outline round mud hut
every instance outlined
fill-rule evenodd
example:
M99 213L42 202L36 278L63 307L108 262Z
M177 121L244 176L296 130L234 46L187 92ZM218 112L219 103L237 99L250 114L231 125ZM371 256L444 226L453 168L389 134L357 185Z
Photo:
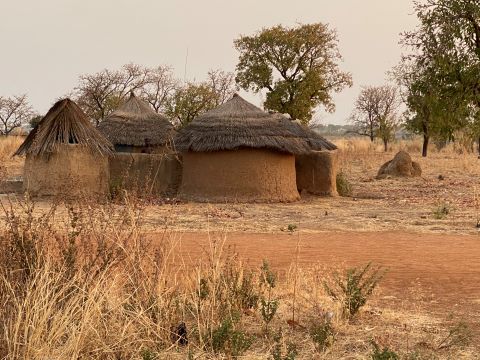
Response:
M109 159L110 179L110 186L113 191L127 190L149 196L156 195L175 196L181 181L181 162L173 150L173 144L174 127L165 116L155 112L148 103L136 97L132 91L126 102L101 122L98 127L104 136L114 145L115 155Z
M165 116L154 111L149 104L138 98L131 92L129 97L119 108L109 115L99 124L98 128L103 135L113 144L116 152L139 153L162 153L167 152L173 136L174 130L173 126Z
M182 182L179 193L179 198L187 200L206 202L288 202L298 200L299 196L296 184L295 155L304 154L320 146L319 139L311 136L303 127L283 116L267 113L241 98L239 95L234 95L232 99L212 110L198 117L179 131L175 141L176 149L183 154L183 169Z
M67 197L88 196L103 196L108 193L109 185L108 156L112 154L112 145L92 124L80 108L71 99L64 99L57 102L30 133L14 155L26 155L23 188L33 196L63 196Z
M338 195L336 186L337 166L337 147L332 143L304 125L299 124L309 136L311 147L311 151L305 154L297 155L295 160L296 172L297 190L302 194L306 193L319 196L334 196Z

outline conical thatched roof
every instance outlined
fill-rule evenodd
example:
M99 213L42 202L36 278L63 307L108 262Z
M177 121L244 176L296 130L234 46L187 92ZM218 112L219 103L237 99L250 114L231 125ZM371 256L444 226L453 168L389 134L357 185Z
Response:
M104 155L110 155L112 152L112 146L109 142L92 124L77 104L68 98L56 102L44 117L30 133L14 155L22 155L26 154L36 156L48 155L48 154L56 151L59 145L66 144L76 144L84 146L93 154Z
M198 117L189 124L179 131L175 141L176 149L182 152L192 151L197 152L203 152L227 150L233 150L241 148L263 148L286 153L295 154L307 153L312 150L333 150L337 147L313 131L279 114L268 114L236 94L230 100L216 108Z
M115 145L140 146L163 146L173 137L173 126L165 116L157 113L151 108L149 104L139 99L132 93L127 101L115 111L104 119L97 128Z

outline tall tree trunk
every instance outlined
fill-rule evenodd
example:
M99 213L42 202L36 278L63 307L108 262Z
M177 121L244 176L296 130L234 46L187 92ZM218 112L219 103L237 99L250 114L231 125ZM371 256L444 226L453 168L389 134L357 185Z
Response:
M369 136L372 143L374 142L374 135L373 134L369 134L371 135Z
M384 151L387 152L388 150L388 141L387 139L383 139L384 145Z
M424 134L423 139L425 140L423 140L422 157L427 157L428 146L429 142L429 136L428 136Z

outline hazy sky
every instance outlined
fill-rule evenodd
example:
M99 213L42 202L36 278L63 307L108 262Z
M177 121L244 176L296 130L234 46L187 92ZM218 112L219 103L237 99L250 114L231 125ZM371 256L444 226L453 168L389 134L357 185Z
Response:
M129 61L150 66L165 64L173 67L177 76L183 78L187 48L188 52L187 79L203 80L208 70L218 68L234 71L238 56L232 41L240 34L251 34L262 28L278 24L291 25L298 23L326 22L337 29L344 61L341 68L353 74L354 86L335 96L337 111L333 114L320 114L323 123L344 123L350 113L361 85L380 84L385 81L385 72L398 62L402 50L398 44L400 31L415 28L416 19L412 12L412 0L214 0L0 0L0 95L6 96L27 93L32 104L39 112L45 112L56 98L69 92L76 85L79 74L96 72L106 68L117 68ZM247 98L260 106L262 96L250 94Z

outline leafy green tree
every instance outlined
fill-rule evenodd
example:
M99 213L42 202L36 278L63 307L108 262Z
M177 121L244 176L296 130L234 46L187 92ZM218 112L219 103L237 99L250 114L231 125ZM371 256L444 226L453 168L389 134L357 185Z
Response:
M179 126L185 126L195 118L200 115L222 104L228 100L234 95L238 88L235 82L234 73L218 70L210 70L207 74L207 80L199 83L193 82L188 82L182 85L178 85L171 96L166 100L165 113L178 123Z
M43 116L41 115L34 115L28 122L31 127L32 128L33 128L42 120Z
M236 68L237 72L236 80L241 88L258 92L267 90L266 100L264 105L266 109L288 114L294 119L298 119L305 123L310 122L315 108L322 105L329 111L334 112L335 106L332 97L333 93L338 92L348 86L352 86L352 78L350 74L340 70L338 63L342 60L338 47L338 39L335 31L330 29L327 25L319 23L299 25L294 27L285 27L280 25L264 29L251 36L242 36L233 43L240 53L239 62Z
M218 96L209 84L205 83L195 84L197 83L190 82L176 89L173 95L169 100L167 104L165 114L177 122L179 126L185 126L195 118L205 112L217 106Z
M480 78L480 2L476 0L428 0L415 2L415 10L421 25L414 31L402 34L402 43L410 49L410 54L404 58L403 62L408 70L407 93L407 103L410 113L410 124L417 129L421 126L429 129L423 131L426 140L433 135L443 138L453 138L453 132L458 129L467 129L478 141L480 151ZM426 155L425 141L423 154Z

